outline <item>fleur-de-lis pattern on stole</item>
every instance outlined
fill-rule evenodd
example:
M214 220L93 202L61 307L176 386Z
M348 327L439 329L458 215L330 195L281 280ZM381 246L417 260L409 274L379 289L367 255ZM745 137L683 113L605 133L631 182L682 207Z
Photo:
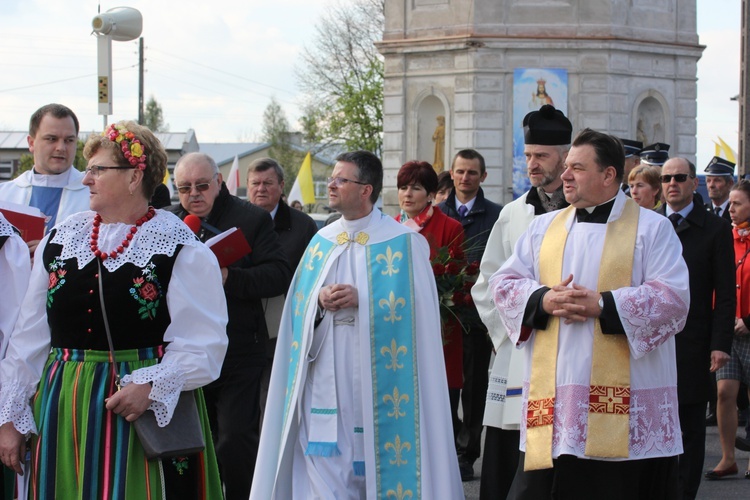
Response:
M313 289L314 284L318 281L328 259L336 244L316 234L308 246L300 264L298 273L293 284L292 315L292 341L290 349L290 354L284 410L284 423L288 419L291 408L292 398L300 364L301 347L305 318L310 307L317 307L317 295L305 292Z
M420 483L419 400L415 324L413 272L410 266L412 254L410 235L406 234L384 242L367 246L369 304L370 310L370 337L371 369L373 385L373 399L375 454L375 473L379 498L421 498Z

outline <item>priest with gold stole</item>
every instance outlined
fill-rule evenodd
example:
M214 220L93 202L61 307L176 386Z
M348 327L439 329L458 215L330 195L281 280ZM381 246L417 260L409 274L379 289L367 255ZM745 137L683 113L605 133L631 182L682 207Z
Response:
M678 455L683 452L677 402L677 381L674 335L683 328L690 302L688 271L681 254L681 247L668 219L641 208L620 191L624 165L623 145L615 137L585 128L573 141L562 176L564 194L571 207L537 217L517 243L512 256L489 280L494 302L511 341L525 351L527 364L524 380L520 463L508 498L529 498L528 486L544 480L553 498L678 498ZM553 474L536 472L552 468Z

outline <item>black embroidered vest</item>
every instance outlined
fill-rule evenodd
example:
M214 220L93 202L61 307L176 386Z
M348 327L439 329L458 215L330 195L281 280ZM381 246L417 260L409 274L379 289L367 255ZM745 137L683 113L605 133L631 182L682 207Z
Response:
M112 272L101 265L105 304L115 350L133 349L163 345L163 334L171 321L167 305L166 297L175 261L183 245L178 245L173 256L153 255L143 269L129 262ZM79 271L77 259L63 261L59 258L62 248L60 244L47 244L43 254L43 264L49 275L46 306L52 347L78 349L109 350L100 304L97 261L93 259Z

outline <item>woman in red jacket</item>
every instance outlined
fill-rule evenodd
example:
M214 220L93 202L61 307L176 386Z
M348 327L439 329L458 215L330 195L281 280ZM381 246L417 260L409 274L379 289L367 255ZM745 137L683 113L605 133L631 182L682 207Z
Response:
M717 371L717 416L722 454L722 459L716 467L705 474L708 479L719 479L724 476L737 474L738 470L735 460L735 437L738 425L738 419L736 403L741 381L750 386L750 299L750 262L747 262L750 257L750 181L742 180L732 188L729 197L729 212L733 225L737 293L736 320L730 361ZM750 480L750 463L744 477Z
M430 260L434 259L441 247L448 247L454 255L463 255L464 232L461 223L445 215L433 202L438 186L438 178L432 166L428 162L410 161L402 166L397 175L398 197L401 213L396 218L402 223L418 232L426 238L430 247ZM460 391L463 385L462 365L463 353L461 324L455 319L444 322L443 329L444 354L455 437L460 425L457 414Z

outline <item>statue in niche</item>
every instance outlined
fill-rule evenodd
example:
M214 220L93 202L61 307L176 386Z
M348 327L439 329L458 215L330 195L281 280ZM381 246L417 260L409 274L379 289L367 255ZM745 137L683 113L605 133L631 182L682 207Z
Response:
M531 102L530 100L529 106L531 110L537 110L546 104L555 105L552 99L549 95L546 90L546 80L540 78L537 82L537 89L535 93L532 93Z
M665 117L661 104L655 99L650 97L645 99L638 107L638 115L636 131L636 138L646 145L658 142L666 142L666 136L664 126Z
M444 171L444 160L445 138L445 117L441 115L437 117L437 122L438 124L432 136L432 141L435 142L433 167L437 174Z

